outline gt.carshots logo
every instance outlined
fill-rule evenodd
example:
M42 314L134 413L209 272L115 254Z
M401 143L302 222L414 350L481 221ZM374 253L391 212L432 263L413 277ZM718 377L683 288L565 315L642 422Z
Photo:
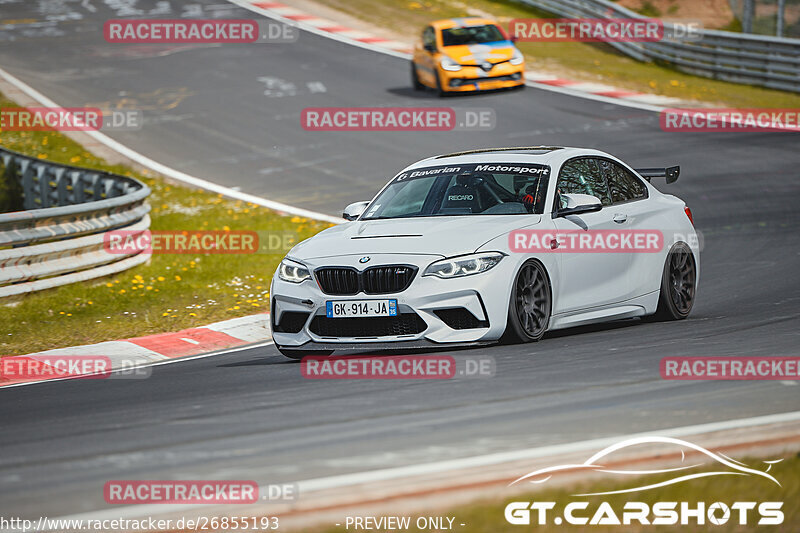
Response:
M782 460L765 461L763 470L750 467L741 462L686 441L668 437L651 436L629 439L605 448L581 464L559 465L533 471L512 482L509 486L521 483L543 484L561 472L597 472L631 480L628 487L622 489L578 494L572 496L577 499L560 506L554 501L512 501L505 506L504 515L507 522L516 525L642 525L721 525L729 523L743 525L778 525L784 522L783 501L702 501L698 502L676 501L659 501L652 503L632 501L614 505L607 501L585 501L583 498L640 492L688 482L694 479L733 475L753 477L753 483L780 483L769 472L774 465ZM623 464L635 448L658 446L660 455L674 453L681 464L675 467L658 470L626 470ZM659 476L658 480L648 480L645 476Z

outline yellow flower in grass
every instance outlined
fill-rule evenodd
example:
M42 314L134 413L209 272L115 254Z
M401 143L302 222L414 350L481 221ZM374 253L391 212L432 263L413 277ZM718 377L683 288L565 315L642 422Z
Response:
M165 278L162 276L158 276L157 279L157 281L161 282L165 281Z
M168 312L164 312L163 314L162 312L162 317L166 317L170 314Z
M174 276L175 281L181 281L181 276L177 275Z
M121 289L119 292L119 294L125 294L126 292L126 290L125 289Z
M194 317L198 316L194 313L189 313L189 316Z

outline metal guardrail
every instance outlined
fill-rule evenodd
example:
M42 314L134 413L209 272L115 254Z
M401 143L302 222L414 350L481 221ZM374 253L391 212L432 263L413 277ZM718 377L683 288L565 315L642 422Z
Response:
M702 39L694 41L665 40L658 42L608 42L616 49L640 61L662 61L688 73L720 80L749 84L796 92L800 92L800 39L781 38L712 30L701 30ZM647 18L607 0L517 0L523 3L544 11L566 18ZM666 34L675 27L669 23L664 23Z
M52 163L0 148L0 175L22 192L24 210L0 214L0 297L16 295L109 275L143 263L149 258L148 252L110 253L103 248L104 232L120 229L145 231L150 227L149 206L146 202L151 190L138 180L105 172Z

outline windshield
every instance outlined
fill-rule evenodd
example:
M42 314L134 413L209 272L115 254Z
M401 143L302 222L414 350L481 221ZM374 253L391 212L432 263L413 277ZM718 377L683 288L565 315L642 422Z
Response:
M488 25L442 29L442 37L443 47L451 46L477 44L494 42L507 40L498 27L492 24Z
M361 220L417 217L471 215L543 214L550 167L536 164L520 164L488 163L420 168L398 174L392 181L370 205Z

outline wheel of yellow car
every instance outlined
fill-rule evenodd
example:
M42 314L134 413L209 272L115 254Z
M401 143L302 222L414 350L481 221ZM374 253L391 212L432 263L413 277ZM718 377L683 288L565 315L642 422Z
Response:
M447 93L443 89L441 84L441 80L439 75L437 71L435 74L436 83L436 87L437 95L441 97L446 95Z
M415 91L420 91L425 89L424 85L420 82L415 64L412 60L411 65L411 75L412 85Z

